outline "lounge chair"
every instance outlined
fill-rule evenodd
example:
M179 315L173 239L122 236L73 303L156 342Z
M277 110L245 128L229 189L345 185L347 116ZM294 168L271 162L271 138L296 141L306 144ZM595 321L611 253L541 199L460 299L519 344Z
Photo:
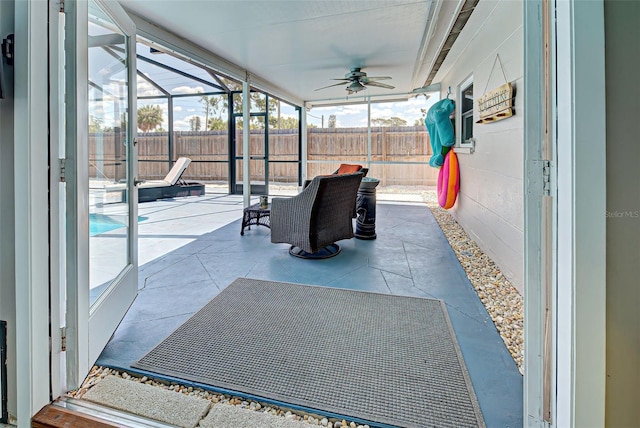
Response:
M292 244L288 252L293 256L313 259L333 257L340 252L340 247L335 241L353 238L353 217L358 189L363 176L361 172L349 174L339 174L315 177L305 189L297 195L291 198L272 198L270 215L271 233L271 243L287 243Z
M164 179L143 181L137 185L138 191L138 202L145 202L154 201L158 199L169 198L184 196L204 195L204 184L196 182L188 182L181 179L184 172L191 162L189 158L183 157L179 157L171 169ZM117 184L105 186L105 192L125 191L126 187L126 183L119 183Z

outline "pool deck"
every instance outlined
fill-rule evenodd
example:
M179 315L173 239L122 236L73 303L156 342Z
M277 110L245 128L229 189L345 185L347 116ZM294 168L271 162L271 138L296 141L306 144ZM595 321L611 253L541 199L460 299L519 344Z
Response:
M149 218L139 224L139 293L129 311L99 358L97 364L133 373L139 372L130 365L144 355L235 279L241 277L344 288L400 295L441 299L445 303L487 427L523 427L523 378L428 207L420 203L377 202L376 240L341 240L342 254L328 260L303 260L288 255L288 244L272 244L267 227L254 226L241 237L242 197L232 195L207 195L139 204L139 215Z

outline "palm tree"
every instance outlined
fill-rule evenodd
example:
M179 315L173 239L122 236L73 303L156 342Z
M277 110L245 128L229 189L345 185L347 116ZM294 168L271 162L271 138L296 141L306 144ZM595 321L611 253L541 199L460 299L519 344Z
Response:
M137 112L137 125L139 129L143 132L148 132L153 130L162 124L162 107L159 105L146 105L139 108Z
M213 114L217 113L220 100L220 97L214 95L210 96L202 95L200 101L204 104L205 120L205 128L209 130L209 118L210 112Z

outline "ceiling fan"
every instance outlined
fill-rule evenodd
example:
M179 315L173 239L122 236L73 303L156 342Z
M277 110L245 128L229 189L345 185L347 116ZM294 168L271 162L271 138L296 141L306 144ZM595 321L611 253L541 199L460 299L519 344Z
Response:
M335 78L330 80L339 80L342 82L316 89L316 91L336 86L347 84L346 91L350 94L356 93L367 88L367 86L371 86L380 87L388 89L394 89L395 87L390 85L378 82L380 80L387 80L392 78L388 76L370 77L367 76L366 72L361 71L361 68L352 68L345 76L344 78Z

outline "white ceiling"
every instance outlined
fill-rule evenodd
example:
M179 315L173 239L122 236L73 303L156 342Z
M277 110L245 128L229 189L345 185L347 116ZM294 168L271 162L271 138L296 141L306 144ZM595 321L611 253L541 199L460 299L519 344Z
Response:
M314 89L336 83L332 78L341 78L353 67L361 67L370 76L392 76L383 82L395 86L393 90L370 87L357 95L369 95L406 93L423 85L427 78L433 58L433 45L437 40L425 41L431 33L429 18L443 0L361 0L339 1L313 0L263 1L225 0L120 0L121 4L129 11L225 59L302 100L309 101L325 99L346 98L348 92L341 86L315 91Z

